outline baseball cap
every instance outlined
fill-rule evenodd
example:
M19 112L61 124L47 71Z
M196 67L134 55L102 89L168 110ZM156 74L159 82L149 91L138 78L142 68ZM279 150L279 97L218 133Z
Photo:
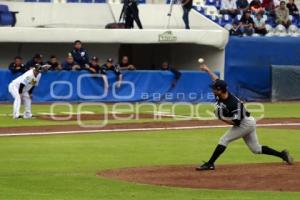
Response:
M107 61L107 62L112 63L113 63L113 59L112 58L108 58Z
M92 61L96 61L97 62L98 61L98 57L94 56L92 57Z
M43 55L42 55L38 53L34 55L34 58L40 59L43 58Z
M227 83L223 80L217 79L217 80L213 82L214 83L210 85L211 88L217 90L227 90Z

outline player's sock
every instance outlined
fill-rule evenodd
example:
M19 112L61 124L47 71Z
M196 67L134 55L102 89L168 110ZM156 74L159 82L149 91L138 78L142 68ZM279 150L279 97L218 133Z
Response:
M262 146L262 154L271 155L276 156L282 158L282 153L271 148L267 146Z
M225 151L226 147L227 146L225 146L218 144L213 153L209 161L208 162L208 163L213 164L224 151Z

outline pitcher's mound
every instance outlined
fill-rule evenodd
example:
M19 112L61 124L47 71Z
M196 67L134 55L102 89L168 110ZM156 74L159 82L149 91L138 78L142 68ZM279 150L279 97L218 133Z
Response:
M300 191L300 162L290 166L282 163L270 163L264 164L253 164L231 165L220 165L213 171L196 171L194 166L162 166L156 167L134 168L122 169L99 172L98 175L110 178L139 183L178 187L193 188L220 189L245 190L281 191Z

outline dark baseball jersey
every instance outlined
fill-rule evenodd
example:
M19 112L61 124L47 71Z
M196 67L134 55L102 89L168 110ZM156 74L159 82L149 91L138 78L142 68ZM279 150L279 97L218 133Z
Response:
M107 66L107 64L105 64L101 66L100 70L100 74L102 74L106 75L107 73L107 71L112 71L118 76L122 75L121 74L120 67L115 65L113 65L110 67Z
M250 114L245 108L243 103L235 96L228 92L228 97L226 100L222 100L217 97L216 98L216 116L220 119L225 119L230 120L237 126L239 126L241 121L242 120L246 117L248 117L251 115Z

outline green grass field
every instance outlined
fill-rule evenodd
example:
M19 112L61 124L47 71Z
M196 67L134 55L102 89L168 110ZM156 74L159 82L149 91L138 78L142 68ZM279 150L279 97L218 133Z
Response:
M257 199L279 200L286 199L300 199L300 192L268 192L220 190L186 189L137 184L105 179L95 175L99 170L130 167L162 165L198 164L209 157L219 138L226 129L214 129L188 130L121 133L89 134L38 136L0 137L0 200L47 200L125 200L133 199L142 200L164 200L205 199L209 200L232 199L240 200ZM269 145L279 149L288 148L296 160L300 160L300 130L270 129L258 128L258 135L261 143ZM280 162L278 159L262 155L253 155L241 140L232 143L224 155L219 159L217 164L232 163L247 163ZM265 116L270 118L287 117L300 117L300 103L278 103L276 104L265 104ZM58 124L62 123L37 119L31 120L13 120L8 116L4 116L12 111L10 105L0 105L0 127ZM33 108L34 112L49 112L49 105L35 105ZM189 111L184 107L176 109L176 114L186 115ZM95 107L86 108L100 113L104 111ZM140 112L147 112L149 108L143 108ZM65 108L58 108L57 113L61 112ZM203 108L211 108L211 105L204 105ZM122 123L118 121L111 123ZM77 110L75 105L73 110Z

